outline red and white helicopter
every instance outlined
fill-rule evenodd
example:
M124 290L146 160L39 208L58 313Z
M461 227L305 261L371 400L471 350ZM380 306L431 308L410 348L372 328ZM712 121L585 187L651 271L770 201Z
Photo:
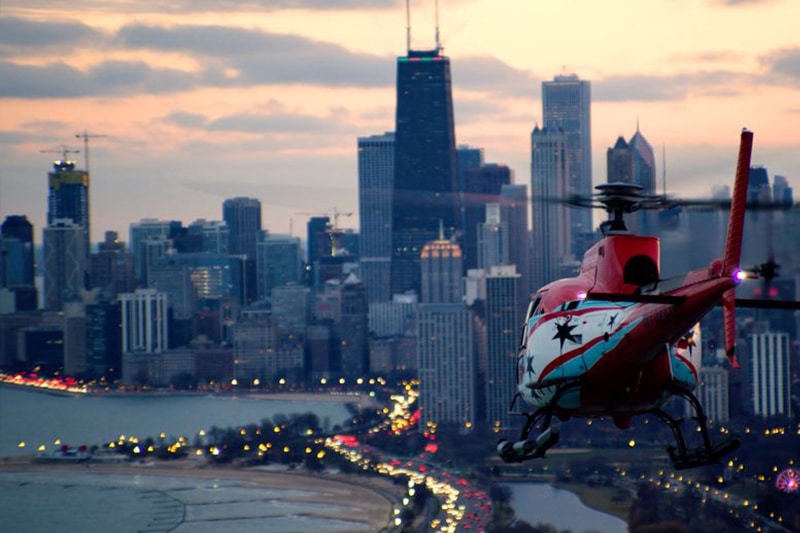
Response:
M748 274L739 268L753 134L746 130L742 131L724 255L703 268L670 280L659 280L659 241L656 237L632 235L625 227L622 214L639 209L647 198L636 194L636 186L625 184L601 184L596 200L608 210L611 219L605 223L605 237L584 253L579 276L552 282L537 291L527 312L517 364L518 391L511 406L520 398L533 409L522 414L527 419L518 442L500 441L496 451L505 462L520 462L544 455L559 439L559 422L574 417L611 417L619 428L629 428L633 416L653 413L669 424L677 443L667 448L672 463L679 469L711 464L739 446L738 436L730 435L712 444L703 407L692 392L698 384L699 350L692 350L694 326L715 306L722 304L726 354L734 367L738 367L735 357L735 305L749 303L735 298L734 289ZM690 448L678 420L661 408L672 396L684 397L693 408L703 443ZM539 424L540 435L531 438L531 431Z

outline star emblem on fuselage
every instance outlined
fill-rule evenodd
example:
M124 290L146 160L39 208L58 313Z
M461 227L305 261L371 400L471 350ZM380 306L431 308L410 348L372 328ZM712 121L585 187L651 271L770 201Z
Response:
M571 332L578 326L576 325L570 325L570 321L571 317L569 317L562 323L557 323L555 324L557 331L554 337L552 338L553 340L558 339L560 342L560 347L562 351L564 346L565 341L569 340L574 343L578 344L579 342L576 338Z
M536 372L535 371L533 367L534 355L533 357L532 355L527 357L527 372L530 376L531 378L535 377Z
M609 317L609 321L607 326L609 329L613 329L615 321L618 315L616 313L615 315L612 315Z

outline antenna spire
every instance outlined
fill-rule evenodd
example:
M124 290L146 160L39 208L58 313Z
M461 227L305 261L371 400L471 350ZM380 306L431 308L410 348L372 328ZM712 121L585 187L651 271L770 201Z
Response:
M410 13L409 0L406 0L406 10L407 26L406 30L407 44L407 54L411 49L411 34Z
M663 193L666 197L667 194L666 175L666 158L665 145L662 145L662 175L663 189Z
M439 53L441 49L440 42L439 19L439 4L437 0L435 2L435 48L437 53Z

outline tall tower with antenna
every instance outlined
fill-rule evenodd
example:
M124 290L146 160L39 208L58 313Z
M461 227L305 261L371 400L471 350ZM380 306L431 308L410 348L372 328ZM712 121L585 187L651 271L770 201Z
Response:
M420 254L425 243L437 239L439 222L442 219L448 237L458 235L461 230L460 225L456 163L456 148L449 58L442 54L439 30L437 1L435 43L433 49L412 49L410 15L407 1L407 54L397 58L397 93L395 139L394 182L392 193L392 236L391 291L396 294L411 290L420 291Z

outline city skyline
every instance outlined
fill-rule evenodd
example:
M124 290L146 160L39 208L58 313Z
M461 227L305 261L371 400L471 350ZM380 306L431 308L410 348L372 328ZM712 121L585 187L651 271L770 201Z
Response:
M318 6L316 2L214 4L224 16L200 2L175 2L160 12L156 2L138 2L134 8L115 1L41 2L6 2L0 17L1 83L0 156L5 163L0 180L0 212L27 215L38 235L44 225L46 176L52 157L39 152L66 145L84 150L78 132L109 136L91 139L93 243L109 228L124 235L129 224L144 218L191 220L221 217L219 205L226 198L249 195L264 202L264 228L284 234L298 211L358 210L355 138L392 130L396 58L405 52L405 11L401 1L379 6L355 0ZM594 183L605 181L603 152L621 133L632 131L637 122L658 153L665 144L670 191L686 195L709 195L712 185L727 183L731 173L732 135L745 125L760 135L754 161L794 182L800 174L797 152L800 136L788 118L797 113L799 51L791 21L797 8L787 1L711 1L689 5L666 1L637 6L581 2L579 6L509 3L502 11L481 0L440 5L441 40L452 63L457 143L485 148L487 159L509 165L521 183L527 182L529 132L541 120L540 83L564 72L592 82L592 142ZM411 2L412 48L430 48L434 41L433 2ZM769 28L746 42L753 28ZM568 40L559 21L571 23ZM74 157L83 168L83 152Z

